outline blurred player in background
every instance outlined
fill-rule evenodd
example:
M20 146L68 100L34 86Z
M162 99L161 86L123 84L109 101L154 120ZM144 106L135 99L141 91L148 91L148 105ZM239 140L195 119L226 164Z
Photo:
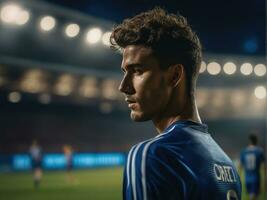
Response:
M258 139L256 135L255 134L251 134L250 136L249 134L249 144L241 153L241 167L244 168L245 174L245 181L247 193L249 194L250 200L257 200L259 195L261 186L260 185L261 181L260 177L261 177L260 171L262 164L264 167L264 152L262 148L258 146Z
M193 31L183 16L166 13L163 9L156 8L147 12L142 13L130 19L126 19L113 30L110 41L114 48L122 50L123 56L121 68L124 73L119 89L125 95L125 99L131 112L130 116L135 121L143 121L152 120L158 133L156 137L133 146L129 153L124 173L123 200L171 200L175 199L184 200L241 200L241 185L237 170L230 159L216 143L208 132L206 125L201 122L195 100L195 87L202 58L201 51L201 45L197 36Z
M38 188L40 184L42 177L42 152L41 148L38 143L37 140L33 140L33 141L30 147L29 152L31 157L33 173L34 173L34 178L33 176L34 184L35 188Z
M64 145L63 147L63 151L65 158L66 163L67 175L67 181L71 183L74 183L75 179L72 173L73 167L73 150L71 146L69 145Z

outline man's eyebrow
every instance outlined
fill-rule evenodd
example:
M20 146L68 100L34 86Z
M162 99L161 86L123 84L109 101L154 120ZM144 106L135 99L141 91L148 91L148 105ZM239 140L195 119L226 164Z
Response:
M125 70L126 68L126 70L130 68L139 67L143 66L139 63L134 63L132 64L128 64L124 67L121 67L122 70Z

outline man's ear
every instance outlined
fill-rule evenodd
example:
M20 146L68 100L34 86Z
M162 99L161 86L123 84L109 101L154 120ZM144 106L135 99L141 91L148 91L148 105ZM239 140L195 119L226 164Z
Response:
M184 68L182 64L176 64L171 66L170 65L169 70L170 84L174 87L175 87L179 84L182 79L184 75Z

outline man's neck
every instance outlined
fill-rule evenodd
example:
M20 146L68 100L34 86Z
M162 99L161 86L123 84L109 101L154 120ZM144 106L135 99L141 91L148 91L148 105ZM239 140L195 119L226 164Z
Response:
M159 134L161 133L168 127L172 124L177 121L184 121L188 120L189 121L193 121L198 123L202 123L201 121L195 101L192 101L194 102L187 106L186 106L184 110L179 114L174 113L171 115L161 116L159 117L161 118L152 120L155 126L157 131Z

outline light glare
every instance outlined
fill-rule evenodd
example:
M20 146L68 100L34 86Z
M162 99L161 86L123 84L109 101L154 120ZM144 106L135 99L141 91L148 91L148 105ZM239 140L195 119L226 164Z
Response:
M207 65L207 69L208 73L210 73L212 75L218 75L220 73L221 69L221 67L219 63L215 62L212 62Z
M42 18L40 22L40 26L42 30L47 31L48 31L52 30L55 26L56 22L55 23L55 18L54 18L51 16L46 16Z
M206 69L206 63L203 61L202 60L200 68L199 73L203 73Z
M254 73L258 76L264 76L266 73L266 66L263 64L257 64L254 69Z
M86 97L89 98L97 97L98 93L97 83L97 79L93 77L85 77L82 81L81 86L79 90L79 91L81 95Z
M28 11L22 10L24 11L21 11L16 19L16 24L19 25L23 25L27 23L30 17L30 15Z
M67 96L71 94L73 90L75 82L76 82L74 77L72 75L68 74L63 74L65 75L61 75L58 80L55 86L55 93L58 95L63 96Z
M78 24L70 24L66 27L65 31L66 35L71 38L72 38L78 35L80 30L80 28Z
M1 18L3 22L8 23L14 23L16 20L19 13L21 9L20 7L14 4L12 4L4 6L1 10Z
M235 73L236 71L236 65L235 64L231 62L227 62L227 64L226 62L223 68L224 72L229 75L231 75Z
M9 92L8 98L10 102L14 103L18 103L21 99L21 94L18 92L11 92L10 94Z
M251 74L253 70L253 66L249 63L246 63L242 64L242 65L240 69L240 70L243 75L247 75L246 76Z
M103 34L102 39L103 44L107 46L110 46L110 40L111 32L107 32Z
M13 24L21 25L25 24L29 20L30 16L29 12L23 9L17 5L13 4L9 4L9 5L4 6L1 10L0 16L1 14L1 20L6 23Z
M266 88L263 86L259 86L255 88L254 93L256 97L256 98L260 99L264 99L266 96Z
M102 33L101 29L97 28L93 28L89 30L86 37L87 42L91 44L95 44L95 43L99 42L100 38L101 40Z

